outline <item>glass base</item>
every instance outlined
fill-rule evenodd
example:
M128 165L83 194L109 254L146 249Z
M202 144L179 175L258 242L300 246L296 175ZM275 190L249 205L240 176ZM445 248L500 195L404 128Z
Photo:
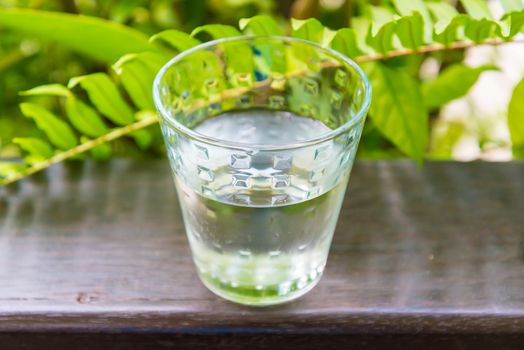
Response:
M282 283L277 285L263 286L238 286L231 283L224 282L205 273L199 273L200 279L205 286L216 295L233 302L250 306L267 306L285 303L296 299L305 294L309 291L318 283L321 278L322 274L318 274L312 279L306 276L299 279Z

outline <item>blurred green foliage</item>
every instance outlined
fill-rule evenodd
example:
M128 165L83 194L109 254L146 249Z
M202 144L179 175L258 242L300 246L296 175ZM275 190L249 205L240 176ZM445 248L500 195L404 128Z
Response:
M147 35L152 35L167 29L176 29L189 32L198 26L208 23L236 24L240 18L248 17L260 14L275 14L284 18L290 14L292 1L258 0L182 0L176 1L168 0L4 0L0 2L0 9L21 8L81 14L110 20L136 29ZM37 40L34 36L3 28L0 24L0 157L15 157L20 155L19 149L12 144L13 137L39 137L44 136L29 119L23 117L18 106L21 101L18 93L33 87L51 82L65 85L71 77L108 70L106 65L84 55L79 54L60 45L44 40ZM50 109L62 109L58 101L41 97L34 100ZM126 143L125 147L116 148L124 151L134 146ZM332 11L327 10L325 13L327 21L332 16ZM137 154L130 149L129 154Z
M352 57L384 61L364 64L376 93L359 152L360 157L390 159L407 155L419 161L425 158L449 159L453 157L453 149L467 130L465 125L455 122L444 125L438 116L443 105L466 94L485 71L496 69L492 64L473 68L462 63L464 56L461 51L431 50L436 45L473 44L493 40L497 43L512 39L524 26L524 2L517 0L499 2L507 13L496 19L483 0L440 1L434 0L170 0L5 0L0 3L0 159L25 157L28 164L37 163L50 154L46 139L56 148L65 151L73 142L62 143L45 120L51 120L53 125L68 135L75 130L81 134L77 142L84 143L103 135L113 127L122 127L147 119L153 106L149 90L140 87L151 85L152 77L168 56L197 44L199 39L244 34L284 34L319 42ZM91 156L100 159L121 155L138 157L164 154L157 126L136 130L126 138L118 138L110 145L100 145L91 150ZM508 123L515 156L522 156L524 123L522 117L524 98L520 82L509 105ZM437 61L437 71L430 79L424 76L424 65ZM0 164L0 172L20 170L21 164ZM489 133L479 131L479 147L490 143ZM1 9L28 9L40 11L5 11ZM89 16L63 17L60 13ZM27 97L22 100L18 93L23 91Z

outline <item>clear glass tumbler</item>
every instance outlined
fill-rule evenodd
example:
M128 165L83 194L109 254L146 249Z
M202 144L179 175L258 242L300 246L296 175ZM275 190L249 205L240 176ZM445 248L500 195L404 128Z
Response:
M162 68L155 80L153 90L186 229L194 260L201 280L213 293L235 302L252 305L267 305L281 303L297 298L313 288L322 275L371 97L370 85L366 76L354 62L341 54L308 41L284 37L235 37L205 43L179 54Z

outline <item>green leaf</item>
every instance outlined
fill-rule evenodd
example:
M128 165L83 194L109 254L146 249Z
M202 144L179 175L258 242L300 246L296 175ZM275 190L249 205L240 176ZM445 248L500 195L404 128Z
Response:
M46 40L53 41L100 61L111 63L127 53L138 52L158 49L149 43L146 35L122 24L93 17L73 15L64 13L22 9L0 9L0 27L8 28Z
M467 12L470 16L476 19L481 19L485 18L490 19L494 19L487 5L487 1L483 0L460 0Z
M285 47L286 55L285 55L287 67L289 71L304 69L318 70L319 55L317 50L313 47L301 44L292 44ZM292 31L291 36L295 38L311 41L321 45L324 40L325 28L317 19L312 18L304 20L291 19L291 23Z
M435 79L423 84L423 90L424 101L428 109L432 109L437 108L453 100L461 97L465 95L477 81L481 73L487 70L493 70L498 68L492 65L487 65L474 68L461 64L454 64L445 70Z
M274 35L278 36L283 34L277 22L271 16L260 15L249 18L244 18L240 19L239 24L239 28L244 31L244 35L251 35L270 36Z
M138 146L141 150L145 150L149 148L152 142L153 138L153 137L150 131L145 129L138 129L129 134L135 141Z
M90 150L90 153L93 158L97 160L106 160L110 158L112 154L112 149L110 145L108 144L101 144L96 146Z
M355 31L358 46L364 53L368 54L373 52L372 48L367 45L366 41L368 34L371 29L371 23L370 19L360 16L352 18L352 27Z
M132 109L129 107L120 94L116 86L107 74L103 73L95 73L93 74L76 77L71 79L68 85L71 88L79 84L87 93L91 101L102 114L118 125L126 125L132 123L134 120Z
M217 24L209 24L207 25L199 26L192 31L190 35L193 37L203 32L208 33L214 39L218 39L222 38L229 37L241 36L241 34L235 27L227 25Z
M50 144L43 140L38 138L14 138L13 143L17 144L24 150L30 154L30 155L35 156L41 159L47 159L53 156L54 152Z
M377 6L370 6L371 15L372 21L371 30L372 28L372 34L375 35L377 34L381 27L387 23L392 22L395 18L393 11L388 8Z
M146 129L139 129L134 131L129 134L134 140L137 145L141 150L145 150L149 148L152 144L154 140L154 134L150 127ZM144 110L136 112L135 119L138 121L151 118L156 116L156 112ZM160 133L157 135L160 136Z
M20 106L21 110L24 115L33 119L41 130L42 129L53 145L61 149L66 150L75 147L77 144L77 140L75 135L69 125L59 118L44 108L38 105L30 103L22 103Z
M412 49L416 49L424 44L424 39L423 35L424 31L424 26L423 18L418 12L414 12L413 15L403 17L397 20L396 33L404 47Z
M174 30L166 30L152 36L149 40L152 42L156 41L160 41L164 42L168 44L173 48L180 52L184 51L200 44L201 42L188 34L180 31Z
M422 27L421 33L413 34L416 35L422 35L423 41L430 42L432 41L432 36L433 30L432 19L430 15L429 11L426 5L423 0L392 0L397 10L402 16L406 16L411 15L415 12L417 12L423 17L419 20L422 22L421 28Z
M503 21L507 24L508 29L509 28L505 34L505 38L510 38L514 36L520 32L523 28L524 24L524 11L521 11L517 12L512 12L505 15L500 19Z
M513 11L519 11L524 9L524 2L521 0L501 0L501 2L505 12L508 13L509 13Z
M64 86L60 84L50 84L48 85L44 85L33 88L32 89L20 92L20 95L26 96L43 95L59 96L66 97L70 96L71 94L70 90Z
M103 143L96 146L90 150L90 153L93 158L97 160L106 160L110 158L112 153L112 148L110 144L106 143ZM81 142L84 143L91 141L88 137L82 136L80 139Z
M456 41L460 38L459 35L459 29L463 27L467 23L472 19L466 15L461 14L454 17L452 19L448 25L444 27L441 31L437 30L434 34L434 40L447 46Z
M373 48L377 51L382 53L386 53L390 51L394 48L394 43L393 41L397 26L396 20L392 20L392 21L385 23L378 31L373 37L372 32L373 31L369 31L367 39L367 44Z
M151 92L155 76L163 65L167 62L164 56L149 52L126 55L114 64L113 68L119 76L124 87L127 92L136 106L141 109L149 109L154 110L155 108Z
M92 137L98 137L106 133L109 130L95 110L74 96L72 95L66 99L65 106L66 113L72 125L83 134Z
M76 98L69 89L62 85L58 84L50 84L41 86L22 92L21 95L49 95L66 97L65 107L67 115L71 123L77 130L86 135L93 137L97 137L107 132L107 128L95 110Z
M440 2L428 2L427 5L435 21L433 37L434 40L445 45L447 45L457 40L457 36L458 28L462 27L468 18L466 15L459 15L457 10L451 5L447 3L439 1Z
M335 50L351 58L361 55L363 52L359 48L356 35L355 30L351 28L342 28L336 32L330 43L330 47Z
M422 94L419 83L415 79L400 68L391 68L383 64L377 63L367 66L368 73L372 84L374 97L371 106L370 113L374 123L383 135L393 142L397 148L420 163L423 159L428 142L428 115L422 101Z
M479 20L471 18L465 22L464 31L465 36L475 42L479 43L493 36L493 35L501 30L499 24L487 18L483 18Z
M392 11L387 8L375 6L370 6L372 19L372 23L366 37L366 43L376 51L383 53L390 51L394 48L394 36L397 24Z
M253 68L253 62L251 48L246 42L238 41L234 42L227 42L219 45L224 46L226 65L234 66L236 70L246 72L252 72ZM242 35L237 29L229 25L215 24L209 24L195 28L191 34L191 36L195 36L203 32L207 33L214 39L218 39L228 37L234 37ZM218 56L214 58L218 61Z
M323 39L324 26L318 20L314 18L310 18L306 20L300 20L292 18L291 21L292 33L292 37L312 41L317 43L321 43Z
M450 4L445 2L440 1L438 2L429 2L426 4L432 15L436 23L434 24L438 27L439 23L442 27L446 27L451 21L454 17L458 15L458 11Z
M325 27L323 33L323 35L322 40L320 44L323 46L328 46L335 36L337 32L338 31L332 30L330 29Z
M252 46L251 52L246 52L248 58L252 57L254 68L257 72L256 75L252 75L252 81L262 78L263 79L273 73L277 72L282 74L286 74L287 70L286 50L290 50L291 46L287 46L282 42L269 42L263 38L256 38L252 40L251 46ZM236 79L233 74L233 79L229 79L233 86L245 86L245 84L252 84L252 82L248 82Z
M17 175L26 168L28 168L26 164L7 162L0 161L0 185L2 185L4 179L8 179L13 176Z
M514 154L520 156L524 156L524 79L522 79L516 86L513 92L508 108L508 125L510 133L513 146L513 150Z

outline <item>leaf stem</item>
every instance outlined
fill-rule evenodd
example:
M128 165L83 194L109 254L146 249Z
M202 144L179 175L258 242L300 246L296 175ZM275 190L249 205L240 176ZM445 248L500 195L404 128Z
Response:
M17 181L25 177L33 174L54 164L87 151L101 144L109 142L126 135L136 130L141 129L159 122L157 117L152 111L147 118L114 130L100 137L81 144L71 149L62 152L44 161L33 164L15 175L7 178L2 182L0 179L0 185L6 185ZM380 53L358 56L353 59L358 63L362 63L385 60L397 57L419 54L452 50L465 49L485 45L497 46L508 43L524 43L524 39L510 40L506 40L499 38L494 39L489 39L479 43L467 41L456 42L449 45L433 44L421 47L417 49L400 49L388 52L384 54ZM265 87L271 83L271 79L259 82L248 88L239 88L226 90L221 93L221 98L229 98L239 96L250 90L254 90ZM323 68L336 67L338 64L329 61L324 63ZM206 101L196 101L193 107L197 108ZM297 71L289 74L293 76L299 75L305 73L302 71Z
M493 39L488 39L480 43L467 41L456 42L449 45L437 44L432 44L415 49L400 49L388 52L384 54L380 53L358 56L353 59L358 63L361 63L385 60L398 57L417 54L437 52L443 51L465 49L485 45L496 46L509 43L524 43L524 39L514 40L506 40L499 38L495 38Z
M419 54L452 50L464 49L484 45L490 45L495 46L508 43L524 43L524 39L511 41L500 39L489 39L480 43L465 41L454 43L450 45L434 44L421 47L417 49L400 49L388 52L384 54L380 53L358 56L353 59L358 63L365 63L375 61L380 61L398 57ZM250 91L255 91L262 89L266 89L274 80L270 77L265 80L254 83L253 86L227 89L220 93L220 100L228 99L238 97ZM205 99L201 99L193 102L190 112L199 109L209 102ZM336 61L327 61L321 63L321 69L340 67L340 63ZM299 69L287 74L288 78L302 75L306 73L306 70Z
M88 141L68 150L59 153L44 161L36 163L26 168L15 175L4 180L2 185L6 185L17 181L25 177L33 174L52 165L87 151L99 145L109 142L126 135L136 130L141 129L159 122L157 116L151 112L149 116L141 120L123 127L118 128L93 140Z

